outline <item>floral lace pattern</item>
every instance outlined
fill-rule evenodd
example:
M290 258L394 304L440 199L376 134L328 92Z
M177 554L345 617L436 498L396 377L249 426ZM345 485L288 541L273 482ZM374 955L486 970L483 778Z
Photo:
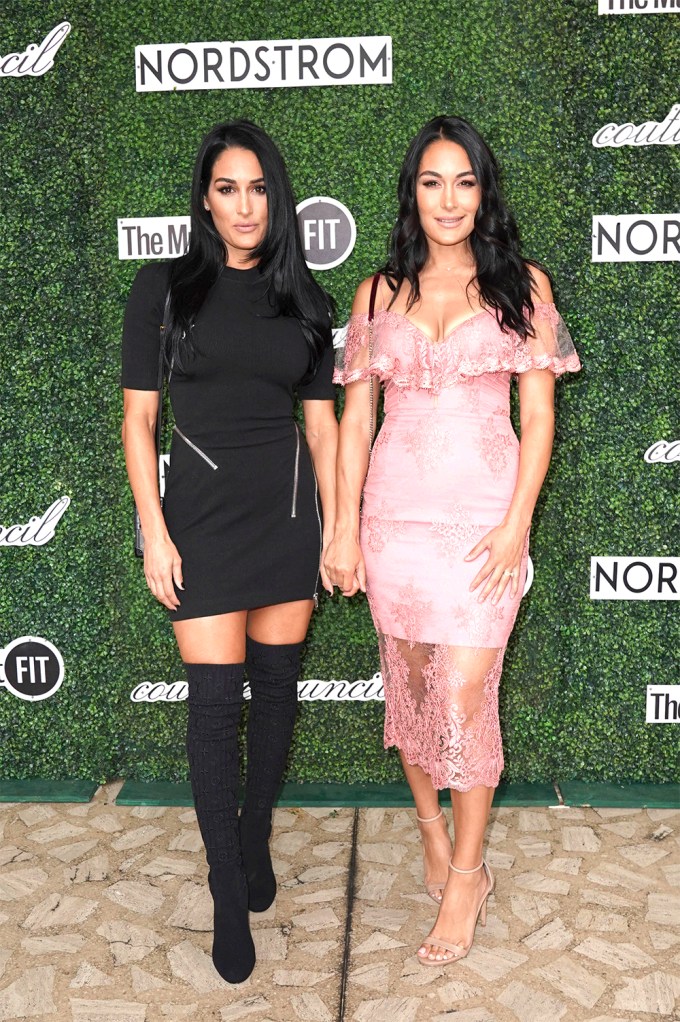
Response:
M534 369L550 369L556 376L580 370L580 362L565 324L552 303L536 303L532 323L535 335L522 340L516 333L503 331L492 311L483 310L460 323L441 342L434 342L407 317L387 309L375 312L373 358L368 366L368 317L364 313L350 317L342 361L335 371L334 382L346 385L373 375L402 388L428 389L437 392L469 378L492 373L521 373Z
M414 428L405 435L405 445L414 458L421 478L427 473L438 469L451 447L453 440L451 433L447 430L444 423L435 416L428 416L421 419Z
M410 648L413 648L422 632L424 618L432 609L431 601L423 600L421 591L412 582L400 589L397 603L393 605L392 610L395 619L402 627Z
M429 774L435 787L467 791L479 785L496 787L504 764L498 714L498 692L504 651L500 649L475 649L421 643L412 647L404 641L389 635L379 634L380 651L385 689L386 712L384 738L385 747L396 745L411 765L418 765Z
M516 441L505 431L499 428L499 423L496 416L492 415L485 420L476 439L476 445L481 455L496 479L502 476L516 447ZM501 420L503 425L506 420Z
M391 517L393 513L383 499L376 508L376 513L362 516L362 536L365 532L368 545L371 550L378 553L382 552L389 540L395 537L403 535L405 527L405 522Z
M470 512L460 504L455 504L450 513L444 514L439 519L432 522L430 529L435 535L438 551L449 564L453 564L468 552L479 536L481 530L472 523Z

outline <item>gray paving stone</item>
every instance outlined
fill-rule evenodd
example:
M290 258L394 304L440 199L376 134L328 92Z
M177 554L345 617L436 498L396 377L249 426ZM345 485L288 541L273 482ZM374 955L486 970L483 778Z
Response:
M197 862L185 859L179 859L168 856L159 856L143 866L139 870L140 874L153 877L172 876L190 876L194 875L199 866Z
M575 953L579 954L620 971L636 971L642 968L655 965L656 961L632 943L613 943L594 937L589 937L574 948Z
M120 818L114 813L103 813L89 819L89 825L93 828L107 834L111 834L119 832L123 830L124 826Z
M641 891L655 886L654 880L611 862L606 862L587 873L587 878L593 882L605 886L621 886L628 890Z
M130 814L132 817L149 820L154 819L159 819L165 816L167 812L167 807L157 806L138 806L131 809Z
M518 826L520 831L525 833L534 832L544 832L552 830L552 824L550 818L541 810L536 810L526 809L518 811Z
M646 919L649 922L659 925L678 926L680 921L680 895L662 894L648 894L647 905L648 905Z
M60 821L49 827L30 832L27 836L28 840L35 842L42 845L50 843L56 840L63 840L86 833L85 828L76 826L68 823L64 821Z
M326 908L309 910L293 917L293 923L309 932L313 932L329 928L340 927L340 920L331 906Z
M122 880L115 883L103 891L104 896L123 909L147 916L152 916L163 904L165 897L161 891L149 884L136 881L128 881Z
M614 999L614 1008L629 1011L640 1011L653 1014L667 1016L672 1015L676 999L680 993L680 978L674 975L658 972L654 972L640 979L630 978L625 979L622 987L615 992Z
M54 818L57 814L55 809L48 805L36 804L28 807L24 808L17 813L17 817L28 827L34 826L38 823L45 822L46 820Z
M581 857L563 858L554 858L547 868L553 872L561 872L570 875L578 875L583 860Z
M476 1007L453 1012L449 1011L432 1017L431 1022L497 1022L496 1018L486 1007Z
M391 950L398 948L408 946L404 942L398 941L378 931L376 931L367 938L351 949L353 956L373 953Z
M219 990L224 991L224 982L214 968L211 957L190 941L185 941L167 950L167 956L173 975L189 985L199 993L204 994Z
M561 919L558 917L523 938L522 942L534 951L549 950L564 950L572 943L573 935Z
M311 834L303 831L281 833L272 842L272 847L278 854L294 858L311 842Z
M390 971L387 964L375 962L358 967L349 973L349 981L369 990L383 994L389 993L389 977Z
M48 876L47 872L39 868L27 868L6 873L0 877L0 901L7 902L21 899L32 894L47 882Z
M587 909L583 909L578 912L575 919L574 924L576 928L599 932L626 932L628 929L628 922L626 918L620 914L614 913L600 912Z
M12 957L13 951L12 949L8 949L0 948L0 979L3 977L8 963Z
M371 901L385 901L393 885L396 878L396 874L391 872L379 870L370 869L364 875L359 888L356 893L357 899Z
M288 953L288 936L280 926L272 928L257 928L252 931L258 961L281 961L286 960Z
M522 838L517 841L518 846L526 857L531 858L537 858L546 857L552 854L552 846L550 842L544 841L539 841L534 838Z
M25 929L34 930L62 926L74 926L83 922L98 909L98 903L93 900L55 893L50 895L33 909L22 924Z
M372 843L364 842L359 844L358 849L359 858L365 862L378 863L391 866L400 865L407 850L404 845L395 843Z
M357 1022L396 1022L414 1022L421 1002L420 998L406 997L391 997L375 1000L365 1001L359 1006L352 1017Z
M481 996L483 992L481 988L473 986L461 979L457 979L442 985L437 985L437 995L445 1006L449 1006L460 1001L469 1000Z
M64 954L73 954L79 952L85 943L85 937L81 934L59 934L61 935L25 938L21 942L21 946L28 954L35 955L55 953Z
M221 1022L240 1022L240 1020L251 1017L264 1011L270 1010L271 1006L269 1001L262 995L256 994L245 998L235 1003L222 1008L220 1014Z
M312 987L333 977L333 972L325 972L305 970L278 969L274 971L272 979L275 985L285 987Z
M486 853L486 860L493 870L510 870L513 866L515 862L515 856L509 853L499 851L494 848L489 848Z
M644 869L670 854L670 848L649 843L647 844L635 845L619 849L619 854L623 857L637 866Z
M117 851L136 849L147 845L165 833L165 831L156 827L145 825L131 830L127 830L118 838L111 842L111 847Z
M167 988L168 984L163 980L133 964L130 970L133 991L137 994L152 990Z
M395 932L399 931L409 918L409 914L407 910L389 909L378 907L370 907L364 909L361 916L361 922L366 926L385 929Z
M336 888L329 888L316 891L295 896L293 900L298 905L302 905L317 904L344 898L346 891L344 887L338 887Z
M568 1010L565 1004L546 993L527 986L523 983L516 981L509 984L497 998L500 1003L511 1010L520 1022L557 1022L566 1014Z
M486 981L493 981L503 978L514 969L528 961L528 955L506 948L485 948L476 943L467 957L456 965L460 968L464 967L472 971L482 979Z
M587 888L581 892L581 898L585 903L595 904L607 907L635 907L638 902L613 893L609 891L602 891L598 889Z
M98 882L108 879L109 873L109 859L107 855L102 854L83 861L77 867L73 867L68 873L69 878L75 883Z
M322 821L320 825L320 830L326 831L330 833L346 833L350 828L352 824L352 816L343 816L345 817L328 818Z
M581 853L591 853L598 852L601 846L601 842L592 828L587 826L577 827L566 826L562 828L562 845L565 851Z
M633 838L639 831L639 823L632 821L622 821L614 823L606 823L601 825L601 829L617 835L624 838L629 839Z
M173 851L199 852L203 850L203 843L198 827L190 829L184 829L169 842L168 850Z
M607 987L607 982L597 975L587 970L567 956L563 955L544 967L532 970L534 974L545 979L563 995L575 1001L583 1007L592 1008L600 999Z
M333 1022L333 1018L327 1006L316 992L304 992L298 996L291 997L291 1003L297 1018L304 1022Z
M175 908L167 920L167 925L193 931L206 932L213 930L213 902L208 887L188 882L184 882L177 893Z
M376 836L382 828L386 817L386 812L385 808L369 808L362 813L362 821L363 825L362 829L362 833L371 838Z
M307 868L298 874L296 878L285 882L283 886L294 886L296 881L303 884L309 883L324 882L340 876L347 872L347 868L340 865L321 865Z
M525 894L511 895L510 901L512 913L528 925L535 926L538 922L558 909L558 903L551 899L539 895Z
M147 1005L121 1000L85 1000L71 998L71 1004L72 1018L73 1022L145 1022L147 1015Z
M158 947L164 944L164 939L155 931L146 927L133 924L125 920L118 920L114 922L105 923L95 931L109 943L109 949L118 965L141 961L150 954Z
M56 1013L57 1009L53 996L56 970L53 966L40 966L25 970L21 977L0 992L0 1020L11 1022L20 1019Z
M324 860L331 860L336 858L342 853L348 851L348 846L347 842L333 841L314 844L313 853L315 856Z
M12 863L28 861L36 856L15 845L9 845L0 848L0 868Z
M69 985L72 988L81 988L87 986L95 987L102 986L112 986L114 982L113 978L100 970L91 963L84 961L79 966L78 971Z
M569 882L555 878L549 878L538 872L528 872L516 875L513 879L516 887L538 893L565 895L569 893L571 886Z

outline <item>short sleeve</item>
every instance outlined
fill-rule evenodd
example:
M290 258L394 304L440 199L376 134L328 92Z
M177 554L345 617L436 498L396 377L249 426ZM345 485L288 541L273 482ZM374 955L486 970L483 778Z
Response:
M315 375L309 382L299 385L297 389L299 400L334 400L336 395L333 383L334 351L333 346L329 343L325 349Z
M369 328L368 313L351 314L346 330L344 345L337 349L336 367L333 379L335 383L345 385L360 379L368 379L369 353Z
M134 280L125 310L123 330L121 387L139 390L159 390L160 329L162 322L168 283L169 263L152 263L144 266L139 270Z
M581 363L566 325L554 304L536 302L532 319L533 336L529 336L524 340L518 339L515 355L514 372L523 372L533 369L549 369L556 377L568 372L578 372L581 368Z

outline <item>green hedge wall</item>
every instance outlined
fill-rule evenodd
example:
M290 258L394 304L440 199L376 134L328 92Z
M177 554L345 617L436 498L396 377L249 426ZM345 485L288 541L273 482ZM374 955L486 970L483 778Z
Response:
M124 301L137 265L117 259L116 217L185 214L194 155L203 133L218 120L246 115L269 131L284 151L298 198L327 193L348 204L358 224L358 242L349 261L322 276L345 322L355 286L381 261L394 214L398 168L408 141L425 120L442 112L462 114L478 125L500 160L526 251L554 272L559 304L582 356L584 372L559 385L556 453L535 520L531 549L537 573L508 650L501 694L507 780L569 779L670 781L678 777L677 730L644 723L645 685L677 681L677 622L674 603L589 601L590 555L677 555L678 465L645 465L642 452L655 440L679 433L677 263L591 264L591 216L595 213L671 212L677 208L678 162L674 146L595 150L591 136L605 122L662 120L677 100L678 17L598 17L596 0L374 0L369 4L349 3L140 0L102 4L92 0L4 0L0 52L21 51L65 18L74 26L51 71L40 78L0 78L3 232L0 354L2 361L0 523L24 521L65 493L73 502L47 547L0 550L0 646L23 634L43 635L62 650L66 681L55 697L30 705L0 689L3 777L185 779L184 704L131 704L129 693L136 682L180 679L181 667L165 612L150 596L130 547L131 505L120 446L119 338ZM136 94L133 47L139 43L374 35L393 36L394 85ZM398 758L382 749L382 704L304 703L298 721L289 777L300 781L391 781L400 778ZM312 626L304 668L305 678L370 678L379 665L366 601L323 600Z

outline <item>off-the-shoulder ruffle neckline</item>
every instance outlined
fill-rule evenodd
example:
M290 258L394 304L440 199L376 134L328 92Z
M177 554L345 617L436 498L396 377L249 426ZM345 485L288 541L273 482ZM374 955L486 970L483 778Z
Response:
M486 308L472 314L450 328L441 339L435 340L424 330L420 327L408 316L390 309L375 310L374 318L392 316L406 323L416 332L422 336L425 341L433 347L437 347L446 343L460 330L473 322L482 316L489 315L498 325L498 320L494 310ZM534 311L540 308L556 311L555 303L534 302ZM352 315L353 319L368 319L368 313L361 313Z

